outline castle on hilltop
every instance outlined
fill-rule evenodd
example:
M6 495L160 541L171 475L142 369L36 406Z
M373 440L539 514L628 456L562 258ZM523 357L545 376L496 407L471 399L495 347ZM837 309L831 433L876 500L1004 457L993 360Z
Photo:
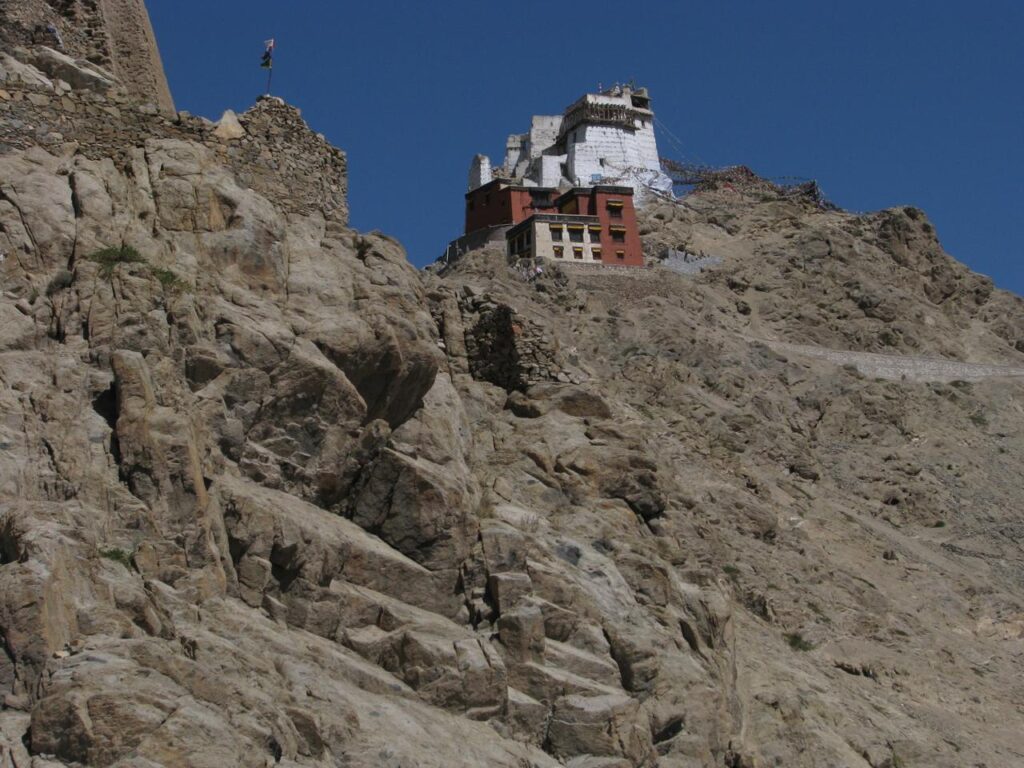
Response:
M495 169L486 155L476 154L471 164L465 203L465 235L450 244L444 258L447 262L487 243L505 240L509 260L548 259L568 264L627 267L643 267L644 263L634 204L641 205L649 195L672 195L673 182L662 170L654 130L654 116L647 88L618 85L595 94L585 94L558 116L533 116L529 133L508 136L504 164Z
M525 186L559 188L582 187L600 184L631 187L640 201L650 189L670 195L673 182L662 172L654 129L654 115L648 90L627 85L617 85L594 94L585 94L556 116L534 116L528 133L511 135L507 138L504 165L494 169L487 155L476 155L472 161L469 176L469 192L498 177Z

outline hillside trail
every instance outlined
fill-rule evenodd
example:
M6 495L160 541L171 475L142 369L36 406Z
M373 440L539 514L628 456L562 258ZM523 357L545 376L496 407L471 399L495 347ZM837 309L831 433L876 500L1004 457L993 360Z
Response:
M812 345L798 344L740 334L742 338L753 343L762 343L779 352L806 356L825 360L838 365L854 365L863 375L890 380L900 381L904 380L921 382L934 381L979 381L992 378L1024 377L1024 368L1000 364L963 362L940 358L920 356L910 356L840 350Z

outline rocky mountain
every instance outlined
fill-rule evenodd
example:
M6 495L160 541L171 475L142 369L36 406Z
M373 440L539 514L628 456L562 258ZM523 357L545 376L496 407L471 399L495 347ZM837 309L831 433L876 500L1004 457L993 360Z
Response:
M52 69L43 43L12 39L0 59L0 505L0 766L264 766L592 768L1013 766L1024 763L1024 560L1019 480L1024 462L1024 305L945 255L927 218L913 207L855 216L762 183L714 185L643 211L649 271L551 269L528 280L491 249L471 253L442 273L415 271L394 239L349 228L345 156L307 128L296 110L273 98L215 124L143 102L102 64L70 52ZM709 257L703 270L656 257L667 247Z

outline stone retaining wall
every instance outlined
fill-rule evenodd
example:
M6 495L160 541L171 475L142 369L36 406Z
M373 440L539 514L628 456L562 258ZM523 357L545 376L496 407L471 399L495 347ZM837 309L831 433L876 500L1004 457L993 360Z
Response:
M620 266L611 264L593 263L579 263L572 261L559 261L557 262L546 262L546 264L554 263L567 272L583 275L593 275L623 277L638 279L644 279L656 277L653 270L649 267L633 266Z
M465 347L470 371L474 378L490 382L507 390L523 390L532 384L549 381L571 381L570 376L564 371L559 357L557 341L544 327L519 314L510 306L494 299L488 295L478 295L472 292L463 292L458 299L465 333Z

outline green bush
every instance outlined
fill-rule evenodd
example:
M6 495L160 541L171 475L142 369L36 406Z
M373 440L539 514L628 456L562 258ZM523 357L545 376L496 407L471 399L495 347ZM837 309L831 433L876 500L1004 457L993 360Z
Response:
M104 277L109 279L119 264L146 263L145 259L131 246L123 245L119 247L107 247L91 254L86 258L100 265L100 274Z
M164 288L177 291L182 290L186 287L186 283L171 270L162 268L153 268L152 273L156 279Z
M132 557L130 553L120 548L108 548L99 550L99 556L119 563L129 570L133 569Z
M71 285L73 281L73 276L71 272L67 270L60 270L51 280L47 286L45 293L47 297L51 297L55 294Z
M802 634L798 633L787 633L785 636L787 641L791 648L798 651L805 652L812 650L815 646L810 642L803 638Z

